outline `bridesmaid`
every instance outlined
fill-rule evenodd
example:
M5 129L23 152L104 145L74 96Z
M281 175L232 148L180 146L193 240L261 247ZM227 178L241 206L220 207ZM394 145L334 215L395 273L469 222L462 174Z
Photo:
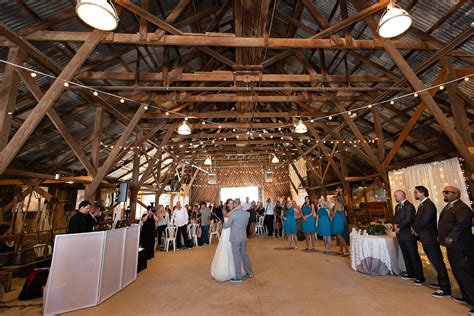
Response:
M305 196L305 201L301 208L303 221L302 226L303 233L305 234L306 249L304 250L309 250L309 244L311 241L312 250L315 250L315 214L314 205L312 204L309 196Z
M318 202L318 209L316 218L317 226L317 234L323 237L325 248L325 253L327 254L331 252L331 222L329 212L327 208L326 201L321 197Z
M295 215L295 210L292 205L292 201L287 201L284 206L282 220L283 218L284 224L284 231L286 235L287 233L289 245L289 249L298 249L297 244L297 227Z
M339 242L339 254L344 255L349 255L349 250L346 242L344 238L345 231L344 220L345 215L344 211L344 207L340 201L336 198L335 204L331 212L332 224L331 230L333 235L336 235L336 237Z

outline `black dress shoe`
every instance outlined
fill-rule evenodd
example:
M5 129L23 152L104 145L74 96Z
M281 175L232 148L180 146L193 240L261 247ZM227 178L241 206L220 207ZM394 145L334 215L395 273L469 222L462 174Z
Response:
M432 294L433 297L438 298L447 298L451 296L451 293L447 291L439 290L438 290Z
M400 276L402 278L400 279L407 280L414 279L414 278L409 276L408 274L404 273Z
M416 279L413 284L416 286L420 286L423 285L424 281L425 280L420 280Z
M430 288L438 290L440 289L440 285L437 283L430 283L429 286Z

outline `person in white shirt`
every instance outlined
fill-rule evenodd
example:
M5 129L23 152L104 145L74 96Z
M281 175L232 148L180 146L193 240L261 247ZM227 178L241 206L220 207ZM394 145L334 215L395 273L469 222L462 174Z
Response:
M267 229L268 233L268 236L272 236L273 234L274 213L274 206L271 201L271 198L268 198L264 206L264 213L265 217L264 220L264 224Z
M176 205L176 208L173 213L171 221L174 225L178 227L177 238L177 244L178 248L182 247L182 249L186 247L190 249L191 247L190 243L189 243L187 231L187 226L189 218L188 216L188 212L186 208L182 207L180 201L178 201ZM181 235L184 241L184 245L181 244Z
M248 211L250 209L251 205L249 201L249 197L246 197L246 201L242 204L242 208L244 211Z

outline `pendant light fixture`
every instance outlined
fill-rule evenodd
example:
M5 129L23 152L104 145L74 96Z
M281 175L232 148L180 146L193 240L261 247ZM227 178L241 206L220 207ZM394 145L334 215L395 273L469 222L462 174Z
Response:
M273 159L272 157L271 163L276 164L280 163L279 162L279 161L278 157L274 154L273 155Z
M208 166L212 165L212 161L210 156L207 156L207 157L204 162L204 165L208 165Z
M307 128L305 124L304 124L301 119L298 124L297 124L295 128L295 132L298 133L302 134L307 132Z
M388 38L392 38L397 36L403 33L410 28L412 23L412 19L410 15L402 8L394 3L393 0L390 0L386 10L380 19L378 25L377 32L381 37Z
M190 135L191 133L191 129L187 123L186 122L187 119L185 119L181 125L179 127L177 132L181 135Z
M105 31L111 31L117 28L119 20L116 10L111 1L103 0L77 0L77 4L75 9L76 13L81 20L85 23L94 28Z

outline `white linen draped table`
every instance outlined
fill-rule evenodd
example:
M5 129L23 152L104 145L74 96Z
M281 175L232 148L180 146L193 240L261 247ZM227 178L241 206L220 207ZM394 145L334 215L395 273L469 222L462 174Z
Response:
M404 271L405 271L405 266L399 245L397 239L394 237L386 235L379 236L365 235L361 235L357 232L350 233L351 257L351 266L353 270L367 274L374 275L384 275L393 274L397 275Z

